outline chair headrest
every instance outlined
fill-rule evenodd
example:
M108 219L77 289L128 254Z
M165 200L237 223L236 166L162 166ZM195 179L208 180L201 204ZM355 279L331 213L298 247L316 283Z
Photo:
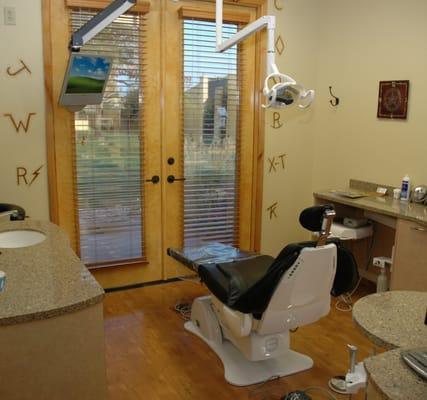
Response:
M324 215L327 210L334 210L333 205L329 204L324 205L314 206L304 209L301 213L299 219L300 224L305 228L313 232L320 232L322 228L323 219Z

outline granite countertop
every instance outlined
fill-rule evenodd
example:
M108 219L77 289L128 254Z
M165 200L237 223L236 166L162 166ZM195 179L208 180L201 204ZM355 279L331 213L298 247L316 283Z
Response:
M388 292L371 294L358 300L353 307L353 321L361 330L374 344L387 349L393 349L399 347L427 347L427 325L424 324L427 306L427 292L405 291L392 291Z
M313 193L314 197L366 210L394 217L416 222L422 225L427 225L427 207L420 204L397 200L389 196L379 197L380 196L374 197L370 196L353 199L340 195L331 190L325 190L321 191L317 191ZM355 191L355 189L351 188L347 191Z
M67 237L57 225L47 222L30 220L26 221L0 222L0 232L17 229L29 229L43 232L46 236L44 241L36 245L14 249L0 248L0 269L6 273L6 283L5 290L0 293L0 325L8 325L40 319L44 319L79 310L95 304L101 302L104 296L104 291L71 248Z
M379 392L386 398L396 400L416 400L427 399L427 383L406 365L400 356L402 349L396 349L365 359L364 364L369 378L369 382L374 385Z

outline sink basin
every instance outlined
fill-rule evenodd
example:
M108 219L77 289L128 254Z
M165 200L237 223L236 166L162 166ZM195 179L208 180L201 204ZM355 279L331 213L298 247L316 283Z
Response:
M12 230L10 231L0 232L0 248L18 248L31 246L42 242L47 236L41 232L33 230Z

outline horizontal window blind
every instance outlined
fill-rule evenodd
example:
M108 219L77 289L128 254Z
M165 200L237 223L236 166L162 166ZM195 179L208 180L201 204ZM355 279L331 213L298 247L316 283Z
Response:
M239 81L239 53L237 45L223 53L215 53L216 40L215 23L185 17L183 21L183 87L184 91L183 114L184 158L184 175L186 179L184 183L184 245L189 246L211 241L217 241L238 246L239 216L239 116L240 104ZM237 32L237 24L224 24L223 31L224 39Z
M74 114L74 170L76 211L81 259L89 266L112 265L144 259L143 220L143 173L141 121L142 93L141 89L143 16L128 13L118 18L83 47L80 53L101 54L112 56L113 64L103 100L100 105L90 105ZM75 31L92 17L98 11L83 9L73 9L71 13L71 30Z

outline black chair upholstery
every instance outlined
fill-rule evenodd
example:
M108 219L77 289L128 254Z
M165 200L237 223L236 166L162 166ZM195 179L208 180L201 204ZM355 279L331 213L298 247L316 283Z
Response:
M213 294L223 303L232 309L245 313L252 313L255 319L260 319L284 273L293 265L303 248L317 246L315 241L307 241L288 245L283 249L275 259L269 256L263 255L247 260L225 263L200 265L198 271L201 279ZM331 292L332 296L338 296L354 289L358 281L359 276L356 262L351 252L340 244L339 239L331 239L326 242L333 243L337 246L337 268ZM304 211L301 215L306 211L304 218L309 214L314 216L315 222L304 221L303 225L310 230L320 228L318 218L320 206L316 206L316 210ZM329 205L323 208L321 216L326 209L331 209Z
M328 210L334 210L333 206L329 204L325 204L327 205L322 205L314 206L304 209L301 213L299 219L300 224L306 229L313 232L320 232L322 227L324 214Z
M209 289L218 299L229 307L247 313L255 313L266 308L265 297L269 295L272 286L275 282L274 276L268 274L269 268L272 264L275 258L264 255L252 259L236 262L202 265L200 265L198 271L201 279ZM257 296L253 296L256 292Z

